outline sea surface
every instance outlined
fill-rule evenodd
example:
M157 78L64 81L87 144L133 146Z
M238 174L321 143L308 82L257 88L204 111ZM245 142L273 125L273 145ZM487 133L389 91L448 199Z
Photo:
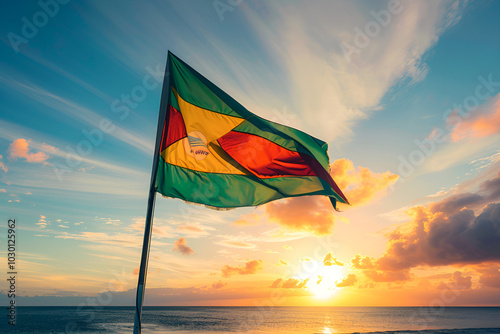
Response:
M166 333L182 334L191 333L207 333L211 334L228 333L279 333L298 333L302 334L325 333L386 333L469 334L500 333L500 307L454 307L440 308L406 307L271 307L264 308L254 307L145 307L143 314L143 333L161 334ZM134 307L99 307L20 307L16 308L16 326L8 325L7 310L5 309L0 329L0 333L31 333L35 334L58 333L133 333Z

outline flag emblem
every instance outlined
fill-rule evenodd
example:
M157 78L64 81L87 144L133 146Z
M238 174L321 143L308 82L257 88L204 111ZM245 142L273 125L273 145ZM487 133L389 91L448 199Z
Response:
M183 143L186 154L198 160L202 160L206 158L210 153L208 149L206 137L199 131L193 131L187 134L187 138L183 138Z

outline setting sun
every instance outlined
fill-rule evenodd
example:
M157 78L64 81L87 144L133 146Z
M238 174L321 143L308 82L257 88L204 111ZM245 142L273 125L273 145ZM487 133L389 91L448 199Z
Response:
M324 299L330 297L339 289L336 284L342 280L344 274L342 269L338 266L325 266L321 263L316 261L311 261L312 265L310 266L316 270L309 271L307 275L302 277L302 279L308 279L306 286L313 294L315 298Z

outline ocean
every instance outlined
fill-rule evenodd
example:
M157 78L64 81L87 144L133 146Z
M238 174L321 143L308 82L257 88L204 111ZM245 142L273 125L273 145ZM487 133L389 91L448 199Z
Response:
M252 307L145 307L143 313L143 333L161 334L166 333L182 334L191 333L208 333L212 334L231 333L261 334L266 333L298 333L302 334L327 333L382 333L469 334L500 333L500 307L458 307L436 308L414 307L270 307L266 308ZM8 325L8 317L4 317L0 326L0 333L31 333L35 334L58 333L133 333L134 307L17 307L16 312L16 326Z

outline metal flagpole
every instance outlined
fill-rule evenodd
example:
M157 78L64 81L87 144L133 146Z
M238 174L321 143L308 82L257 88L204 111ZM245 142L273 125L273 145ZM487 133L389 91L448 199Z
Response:
M167 59L161 97L155 147L150 185L147 211L146 216L143 244L141 259L136 296L136 308L134 324L134 334L138 334L141 333L142 309L145 292L148 263L152 228L152 224L156 194L156 177L158 166L159 152L166 115L166 111L169 100L169 71L168 67L169 59L169 55L167 55Z

